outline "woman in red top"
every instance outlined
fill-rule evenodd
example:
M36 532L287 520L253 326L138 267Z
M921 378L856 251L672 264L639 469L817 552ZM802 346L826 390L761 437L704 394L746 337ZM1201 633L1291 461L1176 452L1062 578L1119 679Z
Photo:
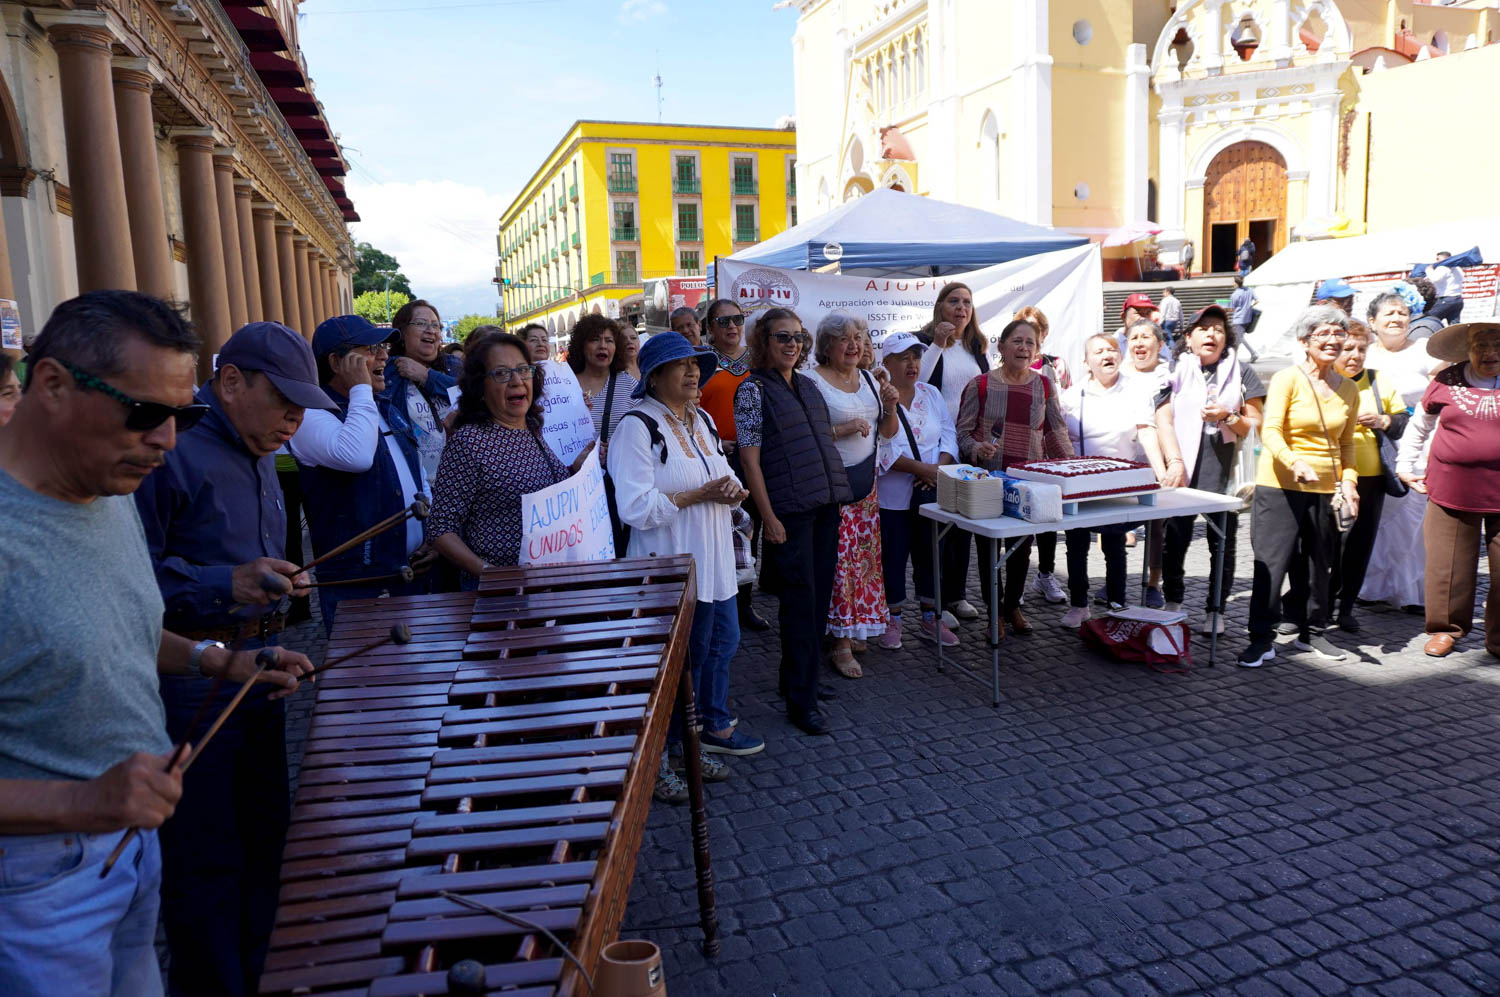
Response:
M1040 349L1036 327L1023 320L1014 320L1003 329L999 338L1001 366L972 380L963 390L956 424L959 449L964 460L996 471L1015 464L1040 459L1072 458L1073 454L1055 383L1030 367ZM1007 559L1004 586L1000 594L1003 620L1020 636L1034 632L1019 609L1029 562L1031 537L1006 542L1007 550L1015 550ZM991 568L996 555L994 541L979 538L981 587L987 602L991 601Z
M1426 552L1425 595L1426 632L1431 635L1424 649L1429 656L1442 657L1471 629L1477 578L1475 551L1482 535L1487 548L1492 582L1485 608L1486 651L1500 657L1500 599L1492 580L1500 576L1500 322L1454 324L1433 335L1426 344L1429 356L1456 364L1441 371L1427 387L1402 439L1398 462L1401 478L1429 498L1422 530ZM1425 476L1414 473L1413 464L1430 434L1431 447Z

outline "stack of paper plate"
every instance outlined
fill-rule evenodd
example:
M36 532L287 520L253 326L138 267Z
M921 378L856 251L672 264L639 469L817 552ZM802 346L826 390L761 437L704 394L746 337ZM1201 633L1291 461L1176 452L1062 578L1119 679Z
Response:
M940 467L937 476L937 501L940 507L946 511L953 512L958 512L958 493L957 489L960 474L965 471L979 471L980 469L965 465L945 465Z
M986 477L975 480L960 480L956 482L958 511L962 515L971 519L991 519L1004 515L1005 480L998 477Z

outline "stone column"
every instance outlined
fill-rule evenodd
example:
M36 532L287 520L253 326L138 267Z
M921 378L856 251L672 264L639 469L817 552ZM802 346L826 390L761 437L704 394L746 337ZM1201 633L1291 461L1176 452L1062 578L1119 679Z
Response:
M275 207L268 203L257 203L252 206L253 229L259 275L259 283L263 318L268 321L285 322L275 226Z
M99 24L59 24L49 28L49 37L58 56L68 176L73 206L72 227L80 292L106 288L135 289L136 283L124 174L111 73L111 31Z
M322 283L324 294L324 303L326 316L331 317L340 313L334 293L332 274L333 274L333 265L325 260L322 266Z
M279 281L282 299L283 322L310 340L313 330L305 328L300 308L297 280L296 254L293 240L294 226L290 221L278 219L275 224Z
M256 244L252 218L251 199L252 189L248 180L236 179L234 185L237 227L245 288L247 322L257 322L263 320L264 314Z
M330 316L326 290L326 266L321 253L316 250L311 250L309 261L315 312L318 321L321 322Z
M167 232L151 98L154 82L143 59L119 59L113 63L113 85L136 284L139 290L164 299L171 299L177 296Z
M222 149L214 154L215 185L227 290L232 326L235 330L247 322L246 293L243 264L241 259L237 209L235 203L233 161L232 153Z
M211 358L233 330L226 279L223 248L214 175L213 152L215 142L207 129L176 135L175 142L178 153L182 205L186 242L190 300L192 318L205 343L199 373L212 374Z
M297 273L297 283L299 308L302 319L304 335L310 339L316 329L318 322L316 315L311 280L312 267L307 236L298 233L293 236Z

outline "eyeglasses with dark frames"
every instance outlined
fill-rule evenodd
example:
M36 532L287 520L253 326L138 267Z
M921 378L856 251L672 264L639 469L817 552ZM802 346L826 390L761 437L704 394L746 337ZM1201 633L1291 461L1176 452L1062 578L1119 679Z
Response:
M771 333L771 337L778 343L783 344L789 344L794 342L806 344L811 342L811 336L805 329L799 332L777 331Z
M513 368L505 367L499 367L492 369L486 373L486 377L502 384L507 384L514 379L528 380L534 375L535 365L531 364L522 364Z
M712 321L720 328L726 329L732 325L744 326L745 318L743 314L735 314L733 315L724 315L716 316Z
M79 389L85 391L95 391L121 403L127 410L125 422L126 428L136 432L147 432L155 429L169 419L175 419L175 430L183 433L198 423L209 410L209 405L197 403L176 407L157 402L141 401L133 398L91 373L65 360L57 360L69 372Z

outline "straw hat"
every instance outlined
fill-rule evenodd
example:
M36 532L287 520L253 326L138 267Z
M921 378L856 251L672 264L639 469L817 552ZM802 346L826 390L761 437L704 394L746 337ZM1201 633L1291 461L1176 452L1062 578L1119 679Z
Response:
M1452 324L1435 333L1427 340L1427 353L1436 359L1456 363L1468 360L1470 338L1473 333L1485 331L1500 331L1500 322L1489 321Z

